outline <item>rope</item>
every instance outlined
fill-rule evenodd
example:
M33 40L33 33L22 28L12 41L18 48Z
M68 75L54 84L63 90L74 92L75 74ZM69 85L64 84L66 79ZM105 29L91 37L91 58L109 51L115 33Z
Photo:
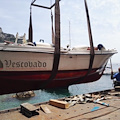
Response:
M58 69L60 58L60 12L59 1L61 0L55 0L55 3L50 7L43 6L34 4L34 2L37 0L33 0L33 3L32 1L31 6L34 6L43 8L48 9L53 9L51 8L55 6L55 38L54 36L55 42L52 43L54 44L55 43L54 57L52 71L50 77L49 76L48 80L44 81L45 82L41 85L40 86L41 89L45 88L51 81L55 78L58 71ZM31 21L31 17L30 15L30 19ZM51 13L52 15L52 12Z
M49 76L48 80L47 80L41 85L41 89L42 88L48 87L46 86L55 78L58 71L59 64L60 58L60 11L59 4L59 0L56 0L55 7L55 46L54 57L52 71L50 77Z
M111 71L111 80L113 76L113 71L111 58L110 59ZM112 86L115 87L114 83L115 85L114 81L115 82L113 78L113 82Z
M90 120L104 116L114 112L120 110L120 108L116 108L115 110L108 112L105 113L91 118L83 118L78 120L82 120L85 119ZM63 120L68 120L78 117L91 113L93 112L91 110L90 112L88 112L78 115L65 119ZM98 109L98 111L104 109L106 108L100 108L102 109ZM95 113L93 113L93 114L94 114Z
M111 57L110 59L111 71L113 71L112 64Z
M87 72L83 77L79 77L78 79L71 83L72 84L73 84L80 81L85 79L91 71L92 69L94 58L95 53L94 52L94 47L93 43L92 32L90 22L89 14L86 0L84 0L86 13L87 20L88 30L89 37L90 47L91 48L90 51L90 56L89 67Z

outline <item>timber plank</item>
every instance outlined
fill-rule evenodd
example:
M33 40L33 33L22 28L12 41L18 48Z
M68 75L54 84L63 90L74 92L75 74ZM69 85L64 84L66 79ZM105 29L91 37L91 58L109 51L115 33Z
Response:
M69 103L68 103L64 101L57 100L53 99L52 99L50 100L49 101L50 105L57 106L55 107L63 108L64 109L69 108Z
M41 109L46 113L51 113L51 112L47 106L45 105L40 105Z

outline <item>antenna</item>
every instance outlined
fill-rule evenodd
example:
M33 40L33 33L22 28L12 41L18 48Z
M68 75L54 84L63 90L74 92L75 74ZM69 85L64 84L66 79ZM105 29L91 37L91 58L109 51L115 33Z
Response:
M69 45L71 49L71 36L70 25L70 19L69 22Z

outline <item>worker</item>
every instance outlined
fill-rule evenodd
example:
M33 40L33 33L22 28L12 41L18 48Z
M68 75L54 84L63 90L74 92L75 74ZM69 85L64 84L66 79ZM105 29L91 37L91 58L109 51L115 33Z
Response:
M111 79L112 79L116 78L116 82L115 80L114 85L116 86L120 85L120 68L118 68L118 72L113 75L113 71L111 71Z

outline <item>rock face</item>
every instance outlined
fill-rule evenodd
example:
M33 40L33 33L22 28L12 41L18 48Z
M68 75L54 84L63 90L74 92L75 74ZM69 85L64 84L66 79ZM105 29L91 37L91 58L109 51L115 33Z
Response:
M12 96L12 97L17 98L23 99L21 98L28 98L36 96L35 95L34 91L25 91L27 92L23 92L15 93L17 94Z
M3 32L1 26L0 28L0 42L9 41L14 42L15 40L15 36L12 34L5 33Z

